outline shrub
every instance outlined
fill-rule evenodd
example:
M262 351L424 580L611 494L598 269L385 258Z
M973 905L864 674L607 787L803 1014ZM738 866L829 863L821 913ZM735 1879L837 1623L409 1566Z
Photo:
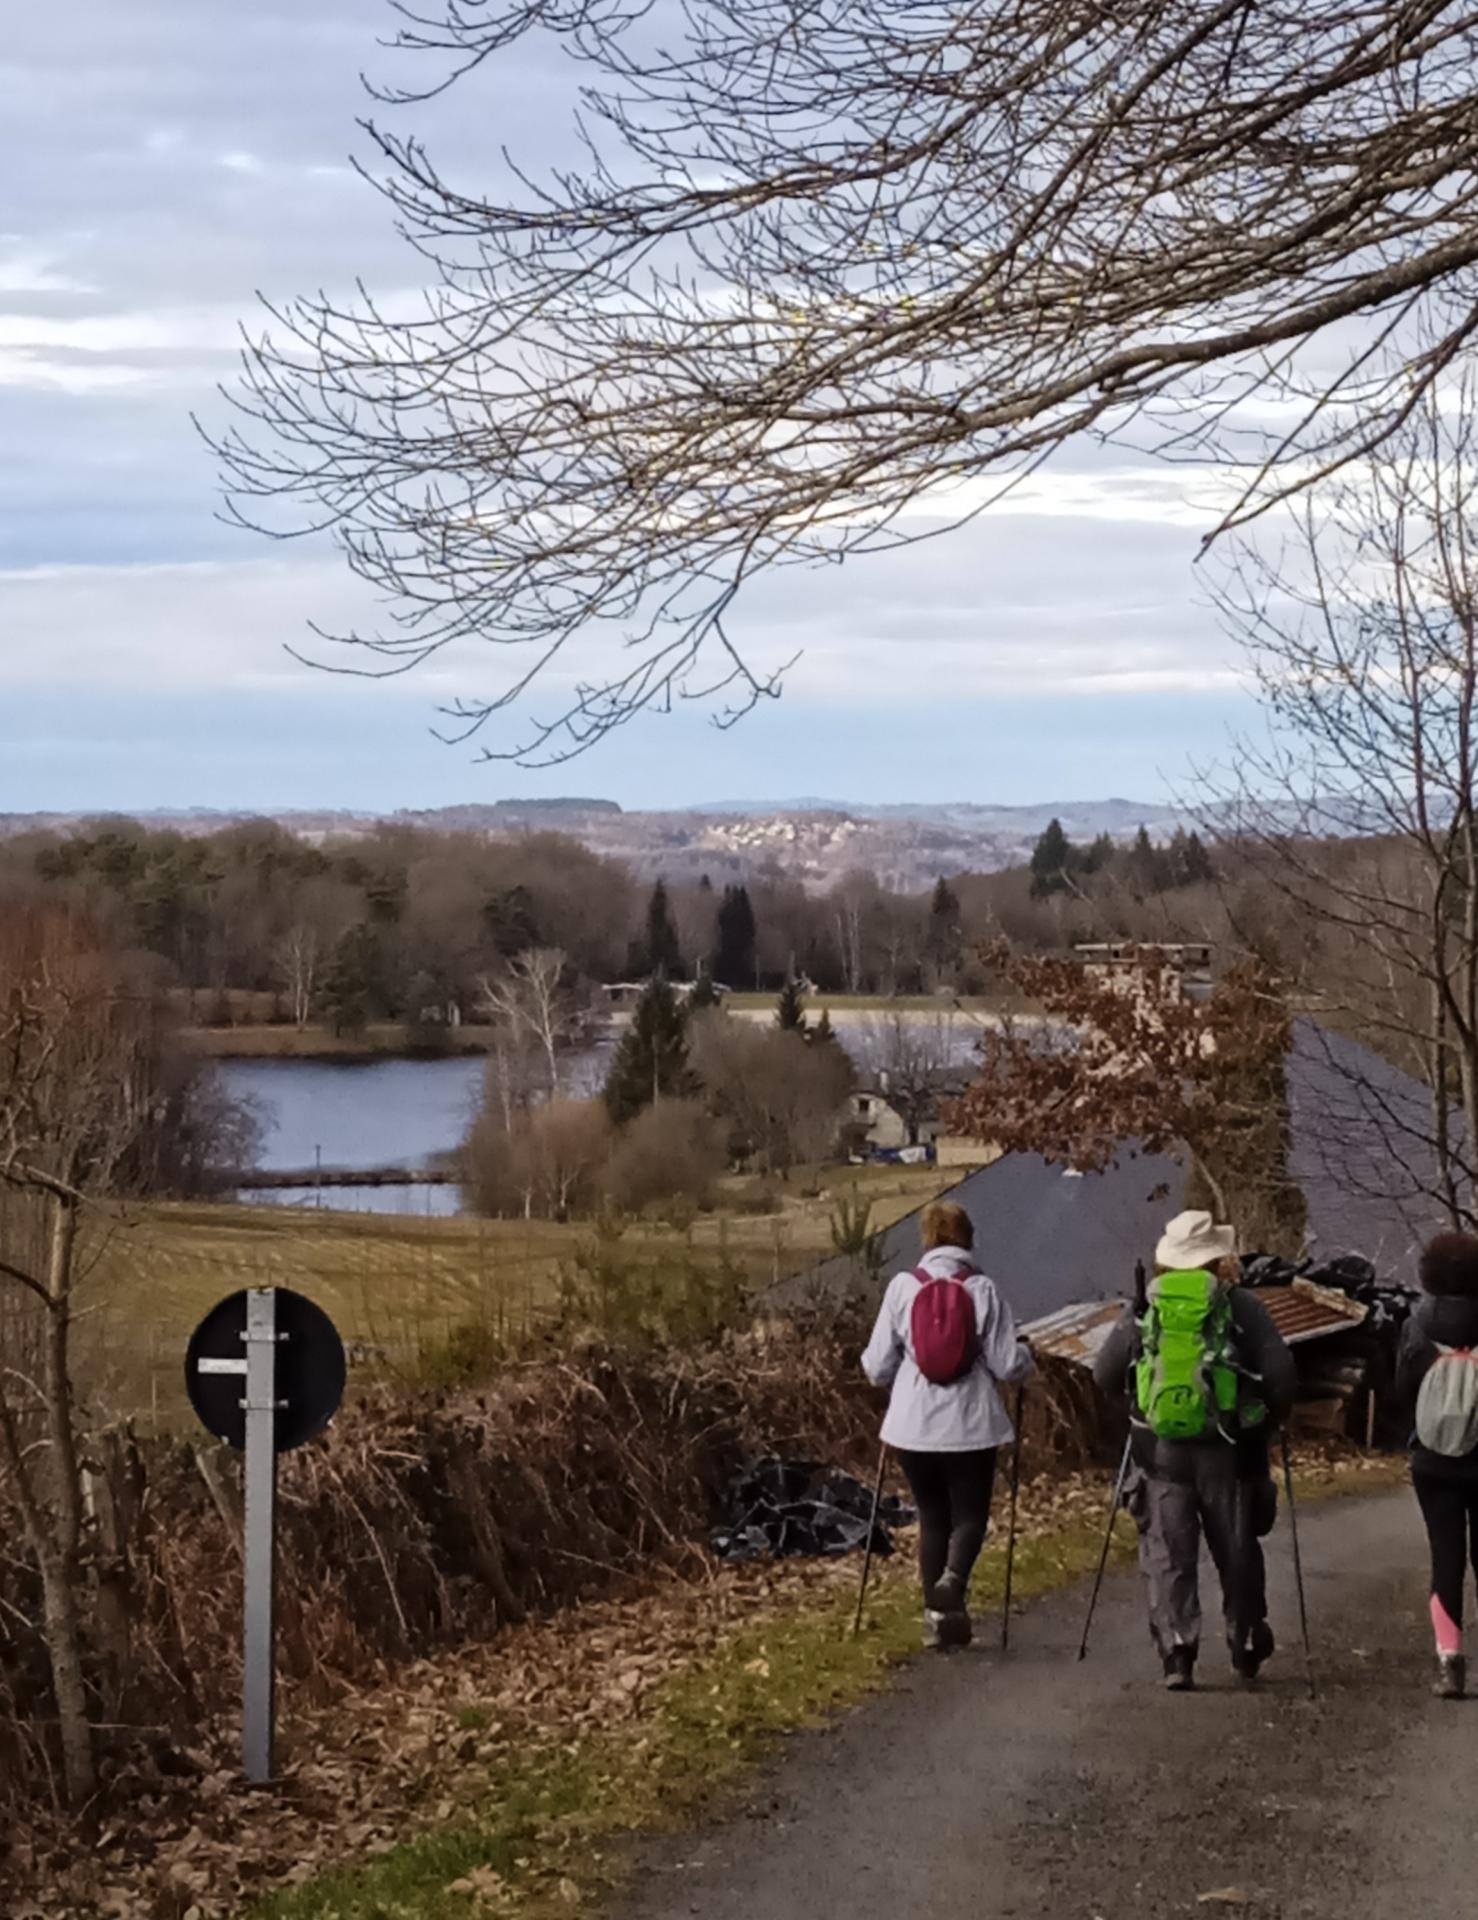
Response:
M690 1099L661 1100L642 1110L621 1132L604 1173L603 1188L608 1202L623 1213L636 1214L660 1202L685 1201L696 1207L711 1204L714 1187L728 1160L722 1134L701 1103Z
M709 1013L692 1022L692 1060L703 1086L705 1104L726 1129L732 1157L763 1171L782 1173L801 1163L826 1158L836 1146L844 1103L853 1082L853 1069L845 1052L836 1045L811 1045L799 1031L760 1027Z
M561 1220L595 1211L604 1171L610 1156L613 1130L602 1100L559 1100L514 1113L506 1117L490 1104L475 1124L464 1152L465 1181L477 1211L492 1217L536 1217Z

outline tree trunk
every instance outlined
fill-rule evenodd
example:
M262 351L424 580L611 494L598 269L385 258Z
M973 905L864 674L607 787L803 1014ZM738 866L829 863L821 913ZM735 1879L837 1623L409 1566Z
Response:
M43 1590L43 1619L59 1722L67 1800L75 1809L84 1806L96 1796L97 1784L93 1734L85 1685L81 1619L77 1599L77 1570L75 1557L48 1552L38 1556Z

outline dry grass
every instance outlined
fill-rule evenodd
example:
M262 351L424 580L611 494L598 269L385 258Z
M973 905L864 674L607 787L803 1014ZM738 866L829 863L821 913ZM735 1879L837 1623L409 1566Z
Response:
M134 1207L110 1226L83 1291L78 1343L79 1372L106 1415L136 1417L146 1428L174 1426L186 1411L181 1361L188 1336L203 1314L223 1295L248 1286L289 1285L328 1310L351 1347L393 1371L415 1373L425 1352L443 1347L452 1331L472 1324L502 1342L524 1337L547 1314L557 1298L560 1280L593 1237L593 1225L364 1214L309 1208L191 1203ZM879 1166L834 1169L767 1191L745 1182L727 1182L721 1208L682 1227L645 1221L628 1229L622 1245L631 1258L657 1266L679 1260L736 1267L744 1286L753 1291L830 1257L832 1212L844 1197L870 1201L874 1229L887 1227L924 1204L957 1176L932 1167Z
M372 1023L357 1033L337 1034L329 1027L311 1024L300 1029L290 1024L211 1026L187 1025L180 1030L182 1039L196 1054L215 1059L267 1059L362 1060L405 1057L411 1052L407 1027L398 1023ZM438 1032L433 1055L473 1055L489 1051L491 1029L466 1023L460 1028Z

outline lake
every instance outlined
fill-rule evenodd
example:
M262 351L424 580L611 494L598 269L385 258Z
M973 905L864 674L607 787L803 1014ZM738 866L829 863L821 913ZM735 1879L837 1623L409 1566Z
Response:
M479 1056L439 1060L386 1059L361 1062L227 1060L218 1064L220 1079L231 1096L248 1098L259 1112L263 1127L258 1166L269 1171L314 1167L317 1158L325 1168L352 1170L385 1166L426 1167L461 1142L476 1110L485 1062ZM462 1203L459 1187L435 1186L333 1187L320 1190L255 1190L241 1196L258 1204L322 1205L349 1211L457 1213Z
M476 1111L486 1062L480 1055L442 1059L385 1059L365 1061L225 1060L217 1064L222 1083L233 1096L249 1098L260 1114L263 1128L258 1165L268 1171L312 1168L319 1159L324 1168L349 1171L387 1166L425 1168L461 1144ZM255 1203L322 1206L351 1211L452 1214L461 1210L460 1188L450 1185L254 1190L240 1196ZM579 1060L568 1078L571 1092L593 1092L603 1078L609 1041ZM865 1059L871 1035L860 1025L838 1023L838 1038L860 1059ZM973 1048L977 1030L967 1024L950 1033L949 1053L963 1061Z

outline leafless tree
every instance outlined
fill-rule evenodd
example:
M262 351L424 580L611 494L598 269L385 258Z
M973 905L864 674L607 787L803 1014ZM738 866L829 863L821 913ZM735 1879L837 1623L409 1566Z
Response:
M600 1099L578 1100L554 1098L518 1115L509 1127L496 1112L485 1112L475 1123L464 1154L468 1182L479 1210L493 1216L541 1217L562 1220L594 1209L598 1186L613 1151L613 1130L604 1104Z
M313 1014L318 988L338 940L355 921L355 903L349 889L329 882L312 881L295 889L283 928L272 951L276 974L286 992L293 1024L300 1030L307 1026Z
M1289 903L1286 925L1303 930L1302 972L1314 1005L1330 1022L1351 1029L1431 1088L1430 1110L1419 1116L1381 1084L1355 1088L1366 1129L1385 1137L1394 1163L1458 1225L1478 1225L1478 685L1478 379L1470 368L1422 398L1411 418L1368 465L1331 483L1299 513L1298 539L1271 556L1243 548L1221 594L1227 616L1250 650L1273 729L1270 744L1251 743L1212 801L1210 816L1271 894Z
M97 1781L84 1646L86 1533L81 1420L71 1365L84 1231L117 1196L148 1189L182 1160L161 1144L161 1133L183 1127L199 1136L182 1150L187 1161L201 1151L204 1129L226 1124L228 1111L182 1091L190 1080L171 1071L158 994L84 924L66 914L37 908L11 914L0 928L0 1238L0 1288L9 1298L0 1326L0 1481L12 1500L41 1591L43 1637L50 1660L67 1796L77 1806L92 1800Z
M489 1023L503 1032L514 1046L524 1042L543 1060L548 1098L555 1099L561 1090L561 1066L568 1053L588 1037L591 1019L588 1002L572 982L566 955L556 948L532 948L514 957L500 975L483 977L480 988L481 1008Z
M431 285L419 312L316 295L277 307L246 351L240 422L217 440L234 513L269 532L331 531L355 572L395 605L388 630L346 633L348 670L399 674L463 640L488 642L513 659L500 693L454 708L463 735L511 711L577 635L603 631L615 665L579 668L550 718L483 735L486 753L556 760L675 695L710 699L723 723L777 688L739 631L748 588L766 569L880 552L966 522L1068 440L1108 439L1180 458L1230 460L1241 471L1222 524L1239 521L1385 440L1478 324L1478 6L1440 0L1171 0L1107 7L1102 0L929 0L658 0L398 0L400 49L424 71L382 98L398 107L461 86L535 32L563 46L581 82L581 162L534 179L511 157L503 187L458 184L412 132L370 124L379 187Z
M900 1009L870 1018L864 1027L861 1062L902 1118L911 1144L917 1142L925 1121L938 1109L948 1080L967 1078L969 1059L974 1051L976 1028L948 1013L919 1014Z

